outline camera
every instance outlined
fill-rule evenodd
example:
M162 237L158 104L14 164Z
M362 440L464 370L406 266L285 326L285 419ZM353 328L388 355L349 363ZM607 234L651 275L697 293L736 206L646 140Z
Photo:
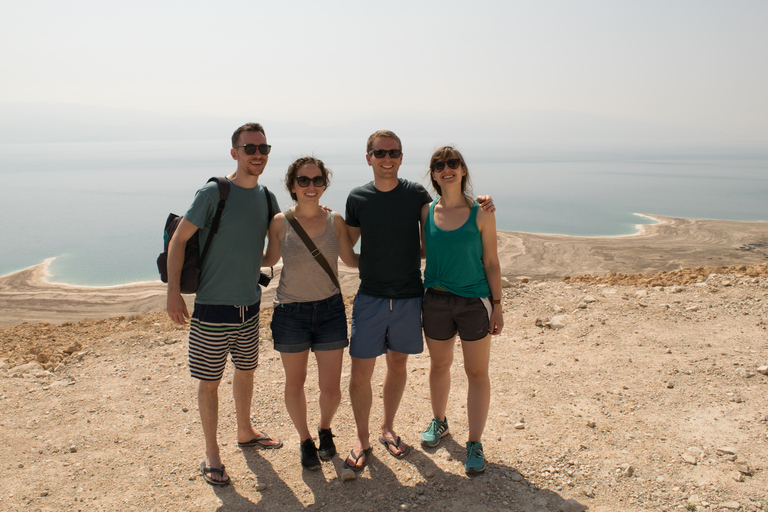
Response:
M260 286L266 287L269 285L274 275L273 273L273 269L274 268L270 267L270 273L268 274L262 271L260 274L259 280L258 282Z

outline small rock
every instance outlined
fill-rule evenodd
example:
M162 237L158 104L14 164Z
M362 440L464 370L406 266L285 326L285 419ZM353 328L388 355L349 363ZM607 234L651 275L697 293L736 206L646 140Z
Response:
M522 475L516 472L512 474L511 479L512 480L516 482L519 482L523 480L524 478Z
M592 498L596 495L595 494L594 488L590 487L583 487L581 491L583 495L587 497Z
M719 507L731 510L738 510L741 508L741 504L739 502L735 501L727 501L729 502L724 502L719 504Z
M736 464L736 468L740 473L744 475L750 476L754 473L753 472L752 468L746 463L745 462L741 462L741 463Z
M583 299L584 302L588 303L592 303L597 302L597 299L594 297L590 295L586 295Z
M623 468L622 472L622 476L627 477L632 477L634 473L634 468L631 466L627 466Z
M733 471L732 473L731 471L731 477L734 481L739 482L743 482L744 480L744 476L741 472L737 471Z
M691 312L694 312L699 311L699 306L695 305L693 306L688 307L684 310Z
M593 420L588 420L586 424L587 426L591 428L595 428L596 426L596 422Z
M435 475L435 471L431 469L427 469L424 474L425 478L433 478Z
M757 374L744 368L738 368L736 372L739 377L747 379L753 377Z
M681 455L682 460L687 463L693 465L697 465L698 461L697 457L689 453L685 453Z
M666 388L671 389L675 388L674 387L674 383L670 382L667 382L666 384Z
M768 365L764 365L757 368L757 372L762 374L764 375L768 375Z
M560 506L558 509L559 512L583 512L588 510L588 506L584 505L573 499L569 499L560 504Z
M342 470L341 476L341 480L344 482L356 479L356 474L352 469L346 468Z
M259 491L263 491L267 489L268 488L268 484L259 482L255 484L255 490Z
M733 454L737 454L737 452L736 448L728 446L717 447L716 453L719 455Z
M520 430L525 429L525 424L523 423L516 423L514 426L514 428Z
M635 293L635 297L639 299L643 298L647 298L648 294L646 290L640 290Z

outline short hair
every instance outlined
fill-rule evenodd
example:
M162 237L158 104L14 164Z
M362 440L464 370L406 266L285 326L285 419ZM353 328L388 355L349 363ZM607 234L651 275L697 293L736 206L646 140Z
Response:
M396 141L398 145L400 150L402 151L402 144L400 139L394 132L387 130L379 130L370 135L367 141L366 153L370 153L373 149L373 144L377 138L390 138Z
M312 156L307 156L299 158L289 165L288 169L285 176L285 185L293 201L297 201L297 196L292 190L292 186L298 171L303 166L309 164L315 165L320 169L321 173L326 182L325 189L330 185L330 177L332 173L330 169L326 167L322 161Z
M261 124L257 123L246 123L235 130L232 136L232 147L237 146L237 143L242 132L251 131L260 132L266 137L265 131Z
M431 184L438 195L442 196L441 188L435 179L432 170L433 164L439 161L446 161L452 159L458 159L465 172L464 176L462 176L461 185L461 192L471 204L473 201L472 185L470 180L468 168L460 152L454 146L443 146L434 152L430 160L428 173Z

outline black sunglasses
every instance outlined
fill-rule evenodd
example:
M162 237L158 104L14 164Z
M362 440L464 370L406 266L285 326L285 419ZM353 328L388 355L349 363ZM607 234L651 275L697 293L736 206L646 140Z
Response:
M295 183L301 187L309 187L310 182L316 187L324 187L326 184L326 179L322 176L316 176L312 178L305 176L298 176L294 178Z
M256 154L257 150L263 155L268 155L271 150L271 145L265 144L258 144L260 145L252 144L247 144L239 146L234 146L235 148L242 147L247 155L251 155Z
M373 155L377 158L384 158L388 153L390 157L394 159L398 158L402 155L402 151L399 149L384 150L382 149L374 149L369 152L369 155Z
M450 159L444 162L440 161L441 162L435 162L431 165L433 171L440 172L444 170L446 165L451 169L455 169L459 168L460 164L460 159Z

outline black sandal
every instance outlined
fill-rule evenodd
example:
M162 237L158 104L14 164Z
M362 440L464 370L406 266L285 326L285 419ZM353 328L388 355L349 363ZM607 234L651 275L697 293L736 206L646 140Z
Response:
M350 469L356 472L361 472L366 466L368 462L369 457L372 452L372 446L369 446L369 448L363 450L357 455L354 454L354 449L350 451L350 455L345 461L344 466L346 469ZM361 457L365 457L361 466L357 466L358 461ZM354 461L354 465L350 465L348 461L349 461L350 457Z

